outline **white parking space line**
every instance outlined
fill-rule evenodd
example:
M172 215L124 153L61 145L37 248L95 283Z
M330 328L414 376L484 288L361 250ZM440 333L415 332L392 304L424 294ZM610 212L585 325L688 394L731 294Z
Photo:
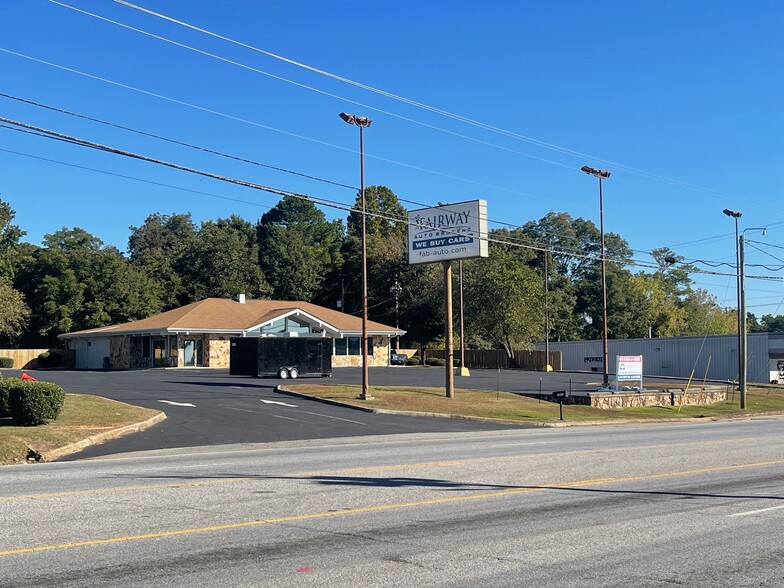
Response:
M300 422L308 424L312 424L305 420L288 417L282 416L280 415L270 414L271 417L276 418L293 421Z
M291 404L279 401L274 401L270 400L260 399L261 402L267 404L273 404L290 407L296 407L296 405Z
M784 509L784 505L777 506L761 509L727 515L734 517L745 516L763 513L776 510Z
M315 413L306 411L303 411L307 414L318 416L330 419L343 421L352 423L356 424L365 425L365 423L358 421L337 417L332 416L319 413Z
M191 403L184 403L165 400L158 400L158 402L174 406L193 407L195 407L195 405Z

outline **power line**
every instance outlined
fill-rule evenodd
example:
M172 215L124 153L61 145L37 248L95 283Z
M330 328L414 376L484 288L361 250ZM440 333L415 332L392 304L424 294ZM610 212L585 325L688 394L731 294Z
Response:
M267 164L218 151L144 131L81 114L0 92L0 96L31 105L111 127L123 130L177 145L186 147L241 162L297 176L340 187L357 190L355 186L344 184L323 178Z
M199 146L107 121L38 102L0 92L0 96L23 103L85 120L149 137L238 161L255 165L299 176L329 184L354 190L358 190L358 188L329 180L248 159L239 157L208 148ZM512 228L524 230L524 227L505 222L487 219L489 223ZM577 253L579 250L560 245L557 254L564 255ZM399 201L417 205L423 207L427 207L431 205L404 198L398 198ZM524 244L529 243L528 238L519 239L510 235L506 241ZM564 235L545 230L540 227L540 231L543 235L555 237L569 237ZM648 255L648 252L636 251Z
M367 104L289 79L231 59L158 35L63 3L56 0L49 0L49 2L115 25L200 54L276 80L332 98L380 113L401 120L463 139L518 155L576 171L572 166L533 155L439 127Z
M0 116L0 123L4 123L18 127L25 132L29 132L35 135L101 151L152 163L221 181L282 196L287 196L310 201L316 204L351 212L361 212L354 207L336 201L305 195L212 173L115 148L10 119ZM543 251L554 251L553 249L510 242L487 236L488 241L504 245ZM369 211L365 211L366 215L416 226L406 218ZM660 269L658 265L646 264L632 260L616 260L611 258L607 261L641 267ZM784 281L784 278L765 276L754 276L748 275L747 279L759 279L777 281ZM729 276L730 274L694 269L694 273ZM596 261L598 257L584 254L574 256ZM442 229L442 232L450 233L450 229Z
M259 128L346 152L357 153L356 150L277 128L254 121L153 92L65 66L0 47L0 51L18 57L61 70L128 90L190 108L195 110ZM459 181L478 186L543 200L551 200L548 197L466 178L406 163L372 154L366 152L365 157L445 178Z
M117 3L190 29L262 54L295 66L383 96L451 119L541 147L574 157L596 161L654 179L679 185L692 189L724 196L733 196L714 190L704 188L611 161L546 142L463 116L414 100L361 83L350 79L282 56L213 32L131 3L126 0L113 0ZM56 0L48 0L53 3L106 20L102 17L74 8ZM120 23L109 21L124 26Z
M186 188L169 184L145 179L137 177L80 165L12 150L4 149L0 148L0 152L6 153L37 160L106 175L139 182L175 190L207 196L214 198L263 208L269 210L274 207L250 201L224 196L218 194ZM0 127L7 128L11 128L1 124ZM45 135L35 134L38 136L45 137ZM19 129L10 129L13 130L21 130Z

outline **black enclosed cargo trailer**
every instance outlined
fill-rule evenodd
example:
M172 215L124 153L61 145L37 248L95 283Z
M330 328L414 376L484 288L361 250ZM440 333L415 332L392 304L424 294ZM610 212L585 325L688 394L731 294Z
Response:
M313 337L238 337L230 339L230 375L242 375L255 377L264 376L276 376L283 379L308 375L331 376L332 370L332 352L333 344L331 338Z

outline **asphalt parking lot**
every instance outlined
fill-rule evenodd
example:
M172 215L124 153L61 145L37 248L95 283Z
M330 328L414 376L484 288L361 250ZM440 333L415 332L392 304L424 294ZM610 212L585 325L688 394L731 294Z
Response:
M510 427L505 425L453 419L374 414L281 394L275 391L276 385L292 381L272 378L250 378L229 376L227 370L197 369L157 369L104 372L44 370L28 371L35 377L60 384L67 392L93 394L136 405L165 411L168 417L164 422L144 431L89 448L63 459L78 459L122 453L173 448L390 434L495 430ZM471 377L455 377L456 390L469 388L521 392L568 390L570 383L574 390L589 388L601 380L601 375L485 370L471 370ZM444 386L445 377L444 368L408 367L370 368L369 377L370 385ZM361 384L361 370L357 368L336 368L331 378L301 379L297 382L314 381L326 384ZM19 375L20 371L4 371L9 376Z

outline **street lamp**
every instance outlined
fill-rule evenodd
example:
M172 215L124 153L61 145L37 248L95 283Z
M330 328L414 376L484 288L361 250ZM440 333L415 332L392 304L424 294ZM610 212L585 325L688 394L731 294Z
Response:
M766 228L757 227L744 229L739 238L738 246L740 266L739 282L740 286L740 298L739 311L741 314L742 343L739 379L740 401L740 408L745 410L746 406L747 376L747 320L745 304L745 233L748 231L761 231L764 236L766 233Z
M396 278L394 285L390 287L390 293L394 295L395 299L396 328L398 330L396 347L396 351L399 351L400 346L399 323L399 297L402 292L402 287Z
M607 314L607 298L606 275L605 250L605 245L603 223L603 207L602 180L609 178L611 174L609 171L596 169L588 166L584 166L580 168L584 173L595 176L599 179L600 230L601 246L601 265L602 287L603 327L603 383L606 388L609 382L608 373L608 337Z
M742 215L741 211L736 211L725 208L722 212L729 217L734 218L735 224L736 266L735 264L736 274L737 315L738 361L738 380L740 381L741 373L743 369L743 360L741 356L741 352L743 347L741 324L741 290L739 244L738 220Z
M360 149L360 180L361 208L361 239L362 261L362 341L361 345L362 351L362 389L359 399L371 399L368 384L368 374L367 313L368 307L367 284L366 226L366 212L364 170L364 154L363 129L371 126L372 121L367 117L362 117L341 112L339 115L345 122L359 127Z

